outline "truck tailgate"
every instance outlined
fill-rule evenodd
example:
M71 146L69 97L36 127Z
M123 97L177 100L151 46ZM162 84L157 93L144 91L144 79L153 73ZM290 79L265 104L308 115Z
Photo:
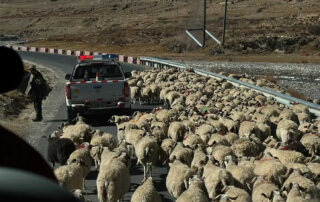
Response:
M100 82L77 82L73 84L70 84L71 94L71 104L88 104L88 108L96 108L113 107L117 106L117 103L124 97L123 93L124 83L126 81L120 80L110 80L112 81Z

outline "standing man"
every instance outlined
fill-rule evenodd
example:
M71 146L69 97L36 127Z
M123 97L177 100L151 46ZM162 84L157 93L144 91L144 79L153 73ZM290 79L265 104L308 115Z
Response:
M42 121L43 117L42 116L42 100L44 99L45 95L46 86L46 82L42 75L41 74L35 67L35 65L32 65L31 69L31 73L33 77L33 78L30 84L31 86L30 92L30 96L32 100L34 103L34 107L36 114L36 118L32 120L35 122Z

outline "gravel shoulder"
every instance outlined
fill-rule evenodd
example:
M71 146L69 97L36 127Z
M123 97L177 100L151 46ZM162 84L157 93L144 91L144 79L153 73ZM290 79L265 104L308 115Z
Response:
M308 97L312 99L320 99L320 64L306 64L284 63L270 63L236 62L217 62L195 61L179 61L194 68L198 68L204 70L219 73L217 72L239 73L246 74L254 76L271 76L275 78L278 85L287 91L294 91L304 96Z

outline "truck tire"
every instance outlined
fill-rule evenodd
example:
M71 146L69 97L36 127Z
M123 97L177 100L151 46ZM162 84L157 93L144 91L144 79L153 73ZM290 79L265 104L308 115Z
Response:
M68 123L71 124L76 117L77 114L71 109L69 108L68 107L67 114Z

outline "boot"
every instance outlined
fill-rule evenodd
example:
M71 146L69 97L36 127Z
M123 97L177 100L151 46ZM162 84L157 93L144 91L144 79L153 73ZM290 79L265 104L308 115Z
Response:
M31 120L34 122L38 122L42 121L42 117L37 117L34 119Z

